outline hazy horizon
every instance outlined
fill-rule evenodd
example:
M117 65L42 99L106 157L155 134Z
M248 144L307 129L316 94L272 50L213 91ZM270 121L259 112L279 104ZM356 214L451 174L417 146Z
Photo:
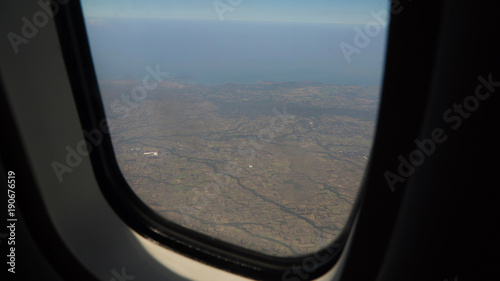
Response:
M352 85L380 85L385 43L385 30L371 40L370 45L354 56L351 62L347 62L339 46L342 41L352 44L355 33L353 24L310 23L294 22L233 21L177 19L108 18L104 19L87 18L87 29L98 77L105 80L142 79L147 73L144 69L148 66L160 65L161 71L170 73L170 79L180 82L195 84L253 83L261 81L290 82L320 82L329 84Z

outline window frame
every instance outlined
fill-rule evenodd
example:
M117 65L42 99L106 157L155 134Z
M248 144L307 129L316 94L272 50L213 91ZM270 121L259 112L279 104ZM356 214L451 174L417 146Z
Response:
M496 20L497 2L445 1L425 2L403 1L404 12L391 20L379 117L374 144L355 210L353 226L341 258L332 271L322 276L321 280L436 280L469 278L482 280L498 276L498 241L494 227L498 217L499 179L496 167L489 162L498 145L494 134L498 124L498 96L493 97L459 130L454 133L452 141L420 167L416 173L391 193L382 175L385 170L397 167L397 156L415 148L413 141L418 137L427 137L430 130L441 125L443 109L475 92L477 75L492 73L495 81L500 77L497 63L499 44L490 38L499 29ZM2 132L8 132L7 137L0 138L0 159L4 169L16 171L20 213L28 231L18 228L19 249L23 249L23 235L33 239L41 255L30 255L44 264L48 263L59 277L69 280L111 280L111 269L127 268L127 272L145 280L185 280L186 272L202 265L156 245L154 250L141 248L136 239L124 241L122 236L131 232L108 206L94 181L89 159L83 159L81 167L59 184L50 167L51 161L64 159L64 145L82 140L81 129L51 20L19 54L10 56L12 49L8 44L0 44L0 111ZM40 9L34 1L5 1L7 9L0 9L0 29L4 31L19 31L22 16L31 15ZM22 256L15 257L20 266L16 276L43 277L48 281L47 272L37 270L36 266L25 267ZM158 263L149 256L158 249L173 255L174 260ZM200 276L214 279L220 272L234 279L229 273L205 266L209 275ZM476 222L468 229L463 229L463 215ZM466 198L466 204L451 200L449 196ZM393 0L393 7L400 7L400 0ZM477 149L462 149L464 143ZM476 194L469 193L475 187L481 188ZM116 236L120 236L121 244L116 247ZM472 61L466 54L475 54ZM89 238L98 243L89 245ZM187 270L179 270L179 264Z
M294 257L275 257L235 245L209 236L181 226L162 217L144 203L132 190L123 176L115 157L111 139L109 133L104 133L101 143L91 148L90 158L92 163L92 167L103 194L112 208L127 225L143 236L153 240L165 247L193 259L221 269L247 277L259 279L279 279L294 266L302 264L304 260L316 256L329 257L322 261L316 259L318 267L307 276L313 279L319 277L331 269L337 262L345 245L359 205L357 199L344 228L335 240L321 250L311 254ZM101 120L105 120L105 113L94 68L80 1L74 1L60 7L59 15L55 19L56 26L66 68L82 128L88 132L103 127Z

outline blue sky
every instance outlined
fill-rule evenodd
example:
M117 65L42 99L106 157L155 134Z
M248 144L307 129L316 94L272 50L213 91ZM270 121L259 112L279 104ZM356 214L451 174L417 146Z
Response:
M85 16L89 18L99 19L116 18L150 18L216 20L220 20L221 10L225 21L232 21L236 20L253 21L296 22L310 22L356 24L365 23L372 19L370 11L388 10L389 0L146 0L82 0ZM214 6L214 2L218 3L219 11ZM229 8L224 12L224 7Z
M258 81L313 81L333 84L374 85L380 81L385 43L386 26L382 26L380 34L364 38L368 43L350 55L351 60L347 61L346 56L339 44L346 42L354 46L360 36L355 29L365 30L366 24L375 21L372 12L388 11L388 0L214 0L82 0L91 47L98 75L104 79L142 79L145 66L159 64L174 77L180 77L190 83L217 84L233 82L242 83L252 83ZM214 1L229 8L224 14L224 21L220 20Z

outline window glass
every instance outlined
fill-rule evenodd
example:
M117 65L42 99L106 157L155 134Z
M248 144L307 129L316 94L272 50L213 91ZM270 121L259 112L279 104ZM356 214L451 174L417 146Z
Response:
M389 12L387 1L222 0L208 1L185 0L179 1L104 1L82 0L92 54L116 156L122 172L132 189L147 205L170 221L236 245L275 256L296 256L317 251L335 239L345 225L352 208L370 152L376 120Z

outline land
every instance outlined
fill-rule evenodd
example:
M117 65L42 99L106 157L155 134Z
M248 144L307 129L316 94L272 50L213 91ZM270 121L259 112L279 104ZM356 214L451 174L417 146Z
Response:
M132 89L142 81L100 81L116 157L124 176L135 193L150 207L170 221L219 239L274 256L296 256L316 251L335 239L346 223L351 211L369 155L374 131L379 89L375 87L341 86L309 82L292 83L262 82L251 84L195 85L164 81L158 88L147 92L147 97L118 110L117 104L124 106L121 95L130 95Z

